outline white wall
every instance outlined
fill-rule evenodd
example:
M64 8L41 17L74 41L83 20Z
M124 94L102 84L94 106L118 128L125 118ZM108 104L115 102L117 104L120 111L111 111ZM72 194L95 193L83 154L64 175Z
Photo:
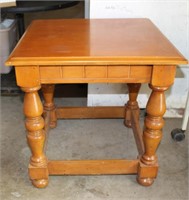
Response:
M188 60L189 58L189 0L139 0L98 0L90 0L90 7L89 18L150 18L153 22L163 33L176 47ZM124 105L128 98L126 85L122 84L89 84L88 91L88 106L115 105ZM183 108L185 104L187 93L189 86L189 66L181 66L177 69L177 73L174 86L173 86L166 92L167 100L167 108L172 112L166 112L167 116L176 116L175 108ZM150 93L150 90L147 85L143 85L138 99L139 101L140 107L145 107L147 102L148 97Z

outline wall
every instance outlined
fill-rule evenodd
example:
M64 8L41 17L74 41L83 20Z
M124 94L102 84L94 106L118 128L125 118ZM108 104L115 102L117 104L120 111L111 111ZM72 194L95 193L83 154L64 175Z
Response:
M173 1L165 0L139 0L134 0L130 1L126 0L90 0L90 9L89 18L150 18L153 22L164 34L176 47L188 60L189 58L189 4L187 0L171 0ZM88 106L115 105L124 105L128 98L126 85L122 84L89 84L88 89ZM167 106L168 110L166 114L168 116L181 116L182 113L178 113L176 110L185 107L185 104L187 93L189 86L189 66L178 66L176 75L175 84L166 92L167 100ZM146 106L147 100L150 93L150 90L147 85L143 85L140 92L139 98L138 98L140 107L142 108Z

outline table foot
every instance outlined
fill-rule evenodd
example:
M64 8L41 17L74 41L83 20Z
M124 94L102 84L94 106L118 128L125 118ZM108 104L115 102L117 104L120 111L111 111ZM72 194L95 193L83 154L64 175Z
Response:
M137 176L137 181L140 185L145 186L151 186L153 184L154 180L153 178L141 178Z
M127 84L129 92L129 100L125 106L125 118L124 123L126 127L131 128L132 126L132 118L131 114L132 110L137 110L138 114L138 119L139 117L139 111L140 111L138 106L137 99L137 98L141 85L140 83L131 83Z
M39 188L43 188L47 187L48 183L48 179L40 179L38 180L32 180L32 183L35 187Z

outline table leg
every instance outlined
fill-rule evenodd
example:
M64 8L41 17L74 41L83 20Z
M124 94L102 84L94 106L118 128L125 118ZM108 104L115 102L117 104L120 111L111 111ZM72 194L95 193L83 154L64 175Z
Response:
M45 140L44 127L44 119L42 118L43 108L40 98L38 94L38 89L39 91L40 87L36 87L34 88L23 88L21 89L25 92L24 103L24 113L26 117L25 124L28 133L27 134L27 139L32 155L30 159L29 171L29 175L32 181L33 185L39 188L42 188L47 186L48 182L48 176L47 159L44 153L44 144Z
M166 110L166 107L164 91L169 87L157 87L150 85L152 92L148 101L146 110L147 114L146 118L145 119L145 128L143 134L143 139L145 148L145 152L140 159L137 181L142 185L146 186L150 186L153 182L157 175L158 170L158 166L156 152L157 149L162 137L162 130L161 130L164 124L163 116Z
M125 126L128 126L126 127L131 128L131 111L134 110L135 110L138 115L139 118L139 110L140 112L137 100L137 98L141 85L140 83L128 83L127 86L128 86L129 94L129 100L125 106L125 118L124 122Z
M42 85L42 91L44 99L44 113L49 111L50 113L50 122L49 126L52 128L55 128L57 124L56 108L54 104L53 98L54 94L55 85L51 84L46 84Z

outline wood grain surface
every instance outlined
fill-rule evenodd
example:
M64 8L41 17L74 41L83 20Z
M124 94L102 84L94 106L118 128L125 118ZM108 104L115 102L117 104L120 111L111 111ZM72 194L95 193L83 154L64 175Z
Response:
M132 64L183 64L188 62L149 19L80 19L58 19L56 20L39 20L33 21L18 44L6 63L8 65L53 65L79 65L83 64L87 65L104 64Z

